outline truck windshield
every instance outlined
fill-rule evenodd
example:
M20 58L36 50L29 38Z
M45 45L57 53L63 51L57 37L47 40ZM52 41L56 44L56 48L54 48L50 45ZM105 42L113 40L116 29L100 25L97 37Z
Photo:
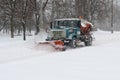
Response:
M60 26L71 27L75 27L79 26L80 22L79 20L63 20L59 21L55 21L54 23L54 26L58 26L56 27Z

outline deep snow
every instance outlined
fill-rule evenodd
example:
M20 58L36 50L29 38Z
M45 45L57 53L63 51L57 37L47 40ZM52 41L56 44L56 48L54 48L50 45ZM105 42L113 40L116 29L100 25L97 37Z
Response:
M67 51L63 52L56 51L52 48L49 46L46 47L46 45L39 45L35 43L35 40L33 36L27 37L27 41L22 41L22 38L20 37L15 37L15 39L10 39L9 36L2 36L4 35L0 34L0 80L120 80L120 47L120 32L116 32L113 34L109 33L111 32L107 32L101 31L100 30L94 33L95 41L93 41L93 46L89 47L82 47L75 49L68 49Z

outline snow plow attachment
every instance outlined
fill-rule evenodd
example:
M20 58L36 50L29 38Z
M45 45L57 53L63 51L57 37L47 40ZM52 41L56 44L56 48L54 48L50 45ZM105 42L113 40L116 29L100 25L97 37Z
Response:
M55 50L64 51L66 50L66 46L65 48L63 41L59 40L56 40L52 41L41 42L38 44L48 44L52 46Z

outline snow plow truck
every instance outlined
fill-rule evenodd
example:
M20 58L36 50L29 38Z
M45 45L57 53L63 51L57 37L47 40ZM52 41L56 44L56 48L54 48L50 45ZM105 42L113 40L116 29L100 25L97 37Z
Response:
M92 32L93 25L91 25L93 24L83 19L77 18L67 18L65 19L56 19L52 22L51 22L49 30L47 30L48 35L47 36L45 44L50 44L56 49L61 51L65 51L67 47L73 48L80 47L78 46L82 43L80 42L84 42L85 46L91 46L92 44L93 39L92 35L91 31Z

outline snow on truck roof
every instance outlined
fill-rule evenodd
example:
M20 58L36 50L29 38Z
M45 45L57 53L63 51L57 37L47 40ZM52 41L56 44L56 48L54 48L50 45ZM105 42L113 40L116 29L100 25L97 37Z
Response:
M56 21L65 20L81 20L78 18L65 18L61 19L55 19Z

